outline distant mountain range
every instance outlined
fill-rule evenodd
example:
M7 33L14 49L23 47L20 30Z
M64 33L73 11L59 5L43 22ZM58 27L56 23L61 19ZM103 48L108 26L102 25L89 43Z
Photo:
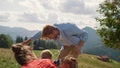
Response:
M97 55L107 55L111 58L115 60L120 61L120 58L118 58L120 55L120 51L118 51L114 49L104 46L104 45L101 40L100 36L96 33L96 30L90 27L89 27L82 28L88 32L88 39L84 46L82 51L84 52L82 53L85 53ZM15 27L15 28L8 27L2 26L0 26L0 34L8 34L9 35L15 40L17 36L22 36L23 37L28 36L26 37L31 37L38 32L38 30L32 31L22 28Z
M13 28L4 26L0 26L0 34L6 34L10 35L13 39L14 41L18 35L19 36L26 37L24 36L28 37L31 37L38 32L38 30L32 31L22 28L15 27Z
M88 39L85 44L83 48L83 53L93 54L96 55L100 55L98 56L102 55L106 55L115 60L120 61L120 51L116 50L112 48L106 47L103 43L100 37L97 33L96 30L95 30L90 27L87 27L83 29L86 30L88 33Z

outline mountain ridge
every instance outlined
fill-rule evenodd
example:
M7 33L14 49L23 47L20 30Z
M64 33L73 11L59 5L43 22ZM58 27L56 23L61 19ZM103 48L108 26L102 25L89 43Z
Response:
M31 31L24 28L16 27L10 27L4 26L0 26L0 34L6 34L10 35L13 39L14 41L18 35L19 36L26 37L24 36L28 37L31 37L39 31L37 30L35 30Z

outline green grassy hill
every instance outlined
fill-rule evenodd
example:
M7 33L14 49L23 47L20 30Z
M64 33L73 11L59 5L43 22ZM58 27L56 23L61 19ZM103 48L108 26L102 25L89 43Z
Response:
M119 68L120 66L120 62L115 61L113 60L110 62L105 62L101 61L96 58L98 56L86 54L83 54L79 56L78 61L79 65L78 63L79 67L80 68ZM10 49L6 49L0 48L0 68L20 68L20 65L15 61L12 51ZM59 50L50 50L52 51L54 55L53 59L56 59L58 54ZM39 57L41 51L38 50L37 52L36 50L34 51L37 56Z
M104 62L97 59L97 56L93 55L85 54L81 54L83 55L80 55L78 59L79 63L79 68L119 68L120 67L120 63L116 61L112 60L109 62Z

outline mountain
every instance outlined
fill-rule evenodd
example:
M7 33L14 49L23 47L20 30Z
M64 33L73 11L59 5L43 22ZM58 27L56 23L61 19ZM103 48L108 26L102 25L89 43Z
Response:
M85 44L83 48L83 53L85 53L97 55L106 55L115 60L120 61L120 57L119 59L120 55L120 51L116 50L112 48L106 47L103 43L100 37L97 33L95 29L93 29L90 27L85 27L84 30L86 30L88 33L88 39Z
M5 34L10 35L13 39L14 40L15 40L17 36L26 37L24 36L29 37L30 37L37 33L38 31L39 30L32 31L22 28L15 27L13 28L4 26L0 26L0 34Z
M85 47L83 48L87 48L88 51L88 47L90 49L97 46L96 45L98 46L96 47L100 46L104 45L103 44L100 37L97 33L96 30L90 27L86 27L82 29L85 30L88 32L88 39L85 44Z

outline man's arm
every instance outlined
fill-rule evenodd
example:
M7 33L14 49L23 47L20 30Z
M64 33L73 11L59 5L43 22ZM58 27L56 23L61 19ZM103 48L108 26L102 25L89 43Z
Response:
M83 46L85 42L86 41L80 41L80 42L77 46L80 50Z
M25 40L27 41L22 42L22 44L28 44L34 40L38 39L42 36L41 35L40 31L37 33L29 39Z
M23 42L22 43L23 45L27 45L33 40L30 39L28 39Z
M40 31L38 32L30 38L31 40L32 41L40 38L41 36L41 32Z

